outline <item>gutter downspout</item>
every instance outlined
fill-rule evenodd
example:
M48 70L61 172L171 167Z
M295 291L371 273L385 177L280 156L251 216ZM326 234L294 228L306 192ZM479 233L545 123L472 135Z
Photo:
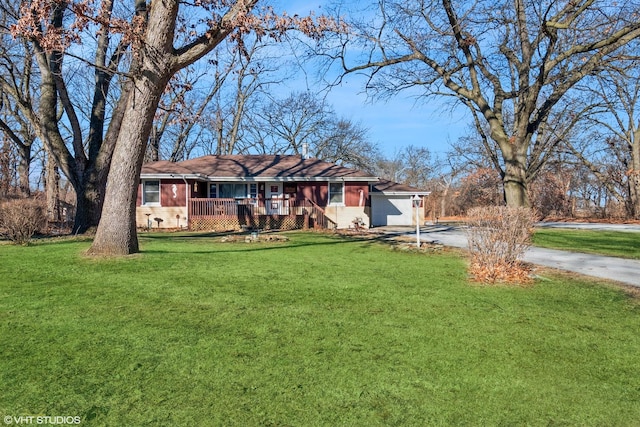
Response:
M185 175L182 175L181 177L185 184L185 201L186 207L185 205L186 211L186 216L187 230L191 229L190 228L189 215L189 189L190 191L189 185L185 177Z

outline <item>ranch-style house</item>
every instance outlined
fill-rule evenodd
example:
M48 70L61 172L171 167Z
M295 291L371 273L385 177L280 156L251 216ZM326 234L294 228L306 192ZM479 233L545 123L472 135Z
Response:
M423 197L429 193L386 181L382 181L370 174L317 159L291 155L210 155L179 162L160 161L143 164L138 192L136 219L140 228L186 228L192 230L291 229L316 228L368 228L375 225L416 225L411 202L416 195ZM423 221L423 209L419 209Z

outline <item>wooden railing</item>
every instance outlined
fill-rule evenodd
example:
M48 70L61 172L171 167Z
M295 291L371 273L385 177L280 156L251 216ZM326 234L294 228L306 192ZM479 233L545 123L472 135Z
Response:
M231 216L236 217L239 215L254 215L255 200L247 199L229 199L207 198L194 198L190 200L190 205L189 216L207 216L216 217Z
M320 228L327 229L327 228L336 229L338 224L326 216L324 209L311 200L309 199L304 200L311 205L312 214L316 220L316 222Z
M264 216L302 216L307 215L313 219L314 226L322 228L335 228L336 224L328 218L322 208L308 199L282 198L258 199L205 198L194 198L190 200L189 214L190 218L242 218Z

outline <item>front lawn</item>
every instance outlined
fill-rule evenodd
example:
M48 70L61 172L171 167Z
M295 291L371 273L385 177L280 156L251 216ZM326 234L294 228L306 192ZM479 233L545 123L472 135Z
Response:
M578 230L556 229L537 229L534 234L533 239L533 244L540 247L563 250L568 250L577 252L598 254L633 259L640 259L640 233L636 232L609 231L599 230Z
M247 243L220 243L219 237L203 235L152 234L141 237L142 254L121 259L88 259L80 255L89 242L49 241L26 247L0 245L0 416L81 416L83 425L125 426L384 425L541 425L620 426L637 425L640 415L640 304L619 290L592 282L582 282L546 275L532 287L484 287L467 283L464 259L454 251L428 255L393 250L385 244L310 233L291 233L289 242Z

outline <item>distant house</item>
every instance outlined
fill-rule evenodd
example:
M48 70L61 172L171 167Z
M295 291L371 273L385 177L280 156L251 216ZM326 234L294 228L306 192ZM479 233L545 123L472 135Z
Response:
M372 204L371 191L380 180L370 174L317 159L290 155L210 155L180 162L157 161L143 165L138 192L136 220L139 227L186 228L194 230L285 229L318 228L350 228L357 224L366 228L372 226ZM397 197L383 189L379 197ZM411 225L410 213L404 212L403 217ZM387 218L393 218L393 212L387 211Z

